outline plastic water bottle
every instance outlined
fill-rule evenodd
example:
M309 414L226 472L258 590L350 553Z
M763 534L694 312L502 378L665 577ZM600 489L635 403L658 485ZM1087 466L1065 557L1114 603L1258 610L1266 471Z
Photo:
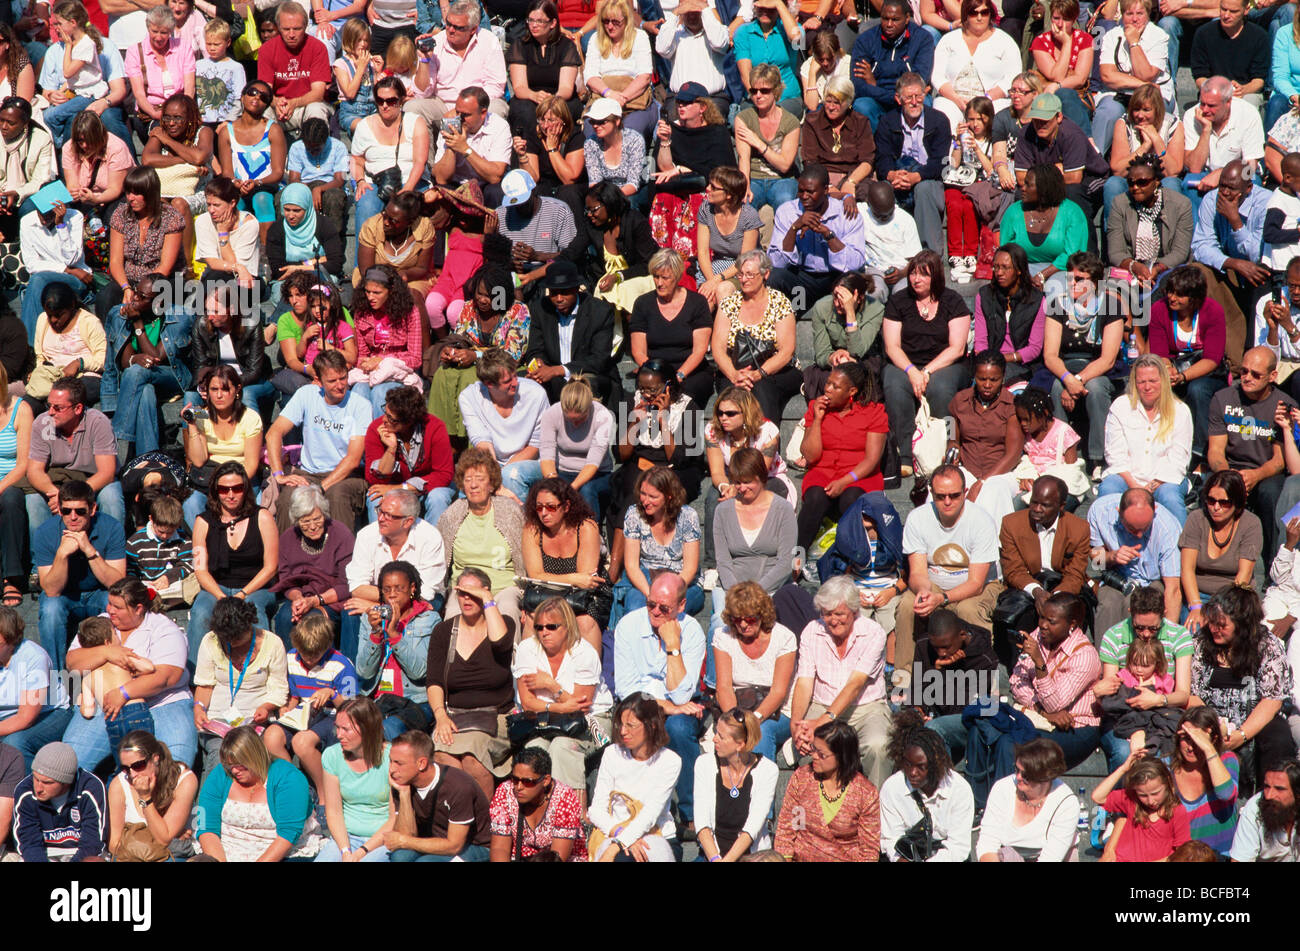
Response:
M1079 815L1077 824L1080 837L1087 835L1089 827L1089 820L1086 803L1088 800L1083 787L1078 787L1078 797L1080 802L1079 809Z
M1103 849L1104 843L1104 834L1108 815L1102 806L1097 806L1094 810L1090 828L1089 841L1092 848L1099 851Z

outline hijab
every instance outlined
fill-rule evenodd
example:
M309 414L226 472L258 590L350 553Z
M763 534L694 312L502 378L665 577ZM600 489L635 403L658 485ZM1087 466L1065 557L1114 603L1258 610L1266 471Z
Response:
M290 226L286 220L284 225L286 260L292 263L301 262L317 256L321 253L317 239L317 220L312 193L309 187L300 182L288 185L283 191L280 206L291 205L303 208L306 212L298 227Z

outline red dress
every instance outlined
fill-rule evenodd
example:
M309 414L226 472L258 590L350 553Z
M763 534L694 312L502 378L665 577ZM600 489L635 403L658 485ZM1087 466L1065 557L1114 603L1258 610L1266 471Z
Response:
M819 459L805 474L802 485L803 492L814 486L823 488L831 482L847 473L864 458L868 433L889 433L889 424L884 405L879 403L854 404L847 414L829 412L822 418L821 429L823 451ZM850 485L868 492L883 490L883 476L878 465L876 471ZM804 426L811 426L814 414L811 405L804 416Z

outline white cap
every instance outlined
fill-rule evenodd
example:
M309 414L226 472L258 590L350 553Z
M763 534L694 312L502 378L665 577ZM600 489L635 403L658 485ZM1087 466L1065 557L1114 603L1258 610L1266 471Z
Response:
M501 182L501 186L504 197L503 205L507 207L519 205L529 200L536 184L528 172L521 169L516 169L506 173Z
M587 118L593 120L599 120L622 116L622 109L617 101L607 97L596 99L588 109Z

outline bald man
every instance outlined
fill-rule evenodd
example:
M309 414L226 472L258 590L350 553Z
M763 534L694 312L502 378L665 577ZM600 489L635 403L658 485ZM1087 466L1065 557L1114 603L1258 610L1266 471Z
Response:
M700 753L699 739L704 708L693 700L705 657L705 635L699 623L686 614L686 585L679 575L670 572L659 575L651 584L647 605L625 615L615 628L615 697L621 700L639 691L655 698L665 713L670 748L681 758L681 767L676 788L679 813L683 823L693 823L694 763Z
M1192 244L1193 259L1220 273L1227 272L1229 289L1244 314L1253 314L1256 300L1267 290L1271 276L1270 270L1259 263L1263 247L1263 231L1268 207L1274 193L1253 183L1249 172L1240 159L1234 159L1226 164L1220 173L1218 187L1208 192L1195 210L1195 223Z
M1248 490L1248 507L1258 515L1263 526L1263 556L1267 567L1277 550L1280 524L1277 519L1286 511L1280 500L1286 479L1282 428L1275 423L1279 403L1289 410L1296 408L1296 402L1276 387L1277 359L1275 353L1266 347L1252 347L1243 355L1242 370L1238 382L1217 392L1210 402L1207 461L1211 470L1218 471L1231 468L1240 472Z
M1164 588L1165 619L1178 624L1181 608L1180 524L1173 514L1156 503L1148 488L1129 488L1123 494L1103 496L1091 505L1088 512L1093 564L1103 571L1094 624L1094 639L1099 641L1102 633L1129 616L1128 598L1134 588L1149 585Z

